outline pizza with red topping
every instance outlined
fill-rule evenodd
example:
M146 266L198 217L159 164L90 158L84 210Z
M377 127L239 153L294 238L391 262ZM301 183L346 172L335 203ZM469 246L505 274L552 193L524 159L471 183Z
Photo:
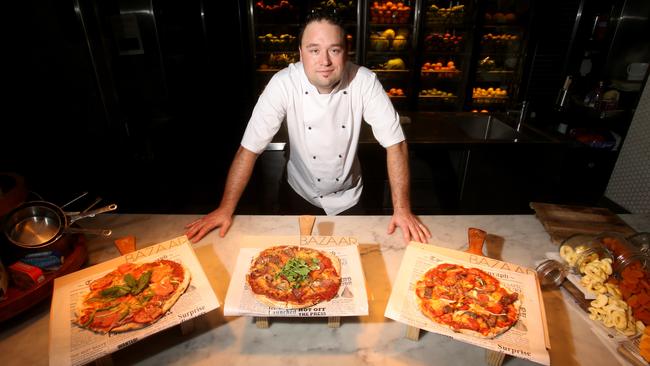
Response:
M332 299L337 295L341 282L341 269L340 260L333 254L311 248L294 246L275 246L263 250L253 259L247 275L247 282L257 300L266 305L278 308L304 308Z
M191 275L187 267L178 262L167 260L157 260L157 261L139 264L131 263L122 264L116 269L90 283L88 293L80 298L75 308L76 318L74 322L79 326L99 333L122 332L145 327L157 321L172 307L187 288L191 279Z
M416 284L415 292L419 307L423 314L433 321L454 331L482 338L493 338L505 332L518 321L521 302L518 293L512 292L501 286L500 281L486 272L476 268L468 268L455 264L444 263L432 268L426 272Z

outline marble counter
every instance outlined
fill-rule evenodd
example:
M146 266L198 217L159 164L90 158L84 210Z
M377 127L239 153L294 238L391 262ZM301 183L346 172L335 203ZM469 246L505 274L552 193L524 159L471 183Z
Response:
M273 319L270 329L258 329L250 317L223 317L222 308L198 318L194 333L183 335L177 327L152 336L114 354L113 359L116 365L127 364L155 365L179 364L262 365L266 366L285 365L484 365L485 350L437 334L424 332L416 343L405 338L405 326L383 317L393 281L397 273L405 247L399 231L392 235L386 235L389 216L318 216L314 228L314 235L357 236L367 281L370 315L365 317L343 318L341 328L328 329L325 319ZM530 267L548 251L557 250L539 221L532 215L489 216L422 216L434 237L455 249L465 249L468 226L479 227L491 234L487 246L488 256ZM558 365L612 365L619 362L592 333L587 322L576 313L576 306L565 301L559 290L544 291L551 344L551 363ZM298 233L297 216L238 216L226 238L219 238L215 231L193 246L222 305L235 263L241 238L246 235L293 235ZM113 238L93 238L88 241L89 266L119 255L111 240L130 234L136 235L138 249L184 234L183 226L199 216L189 215L106 215L83 221L85 227L108 228L113 229ZM3 365L44 365L48 363L49 303L45 302L0 325L0 353ZM650 231L650 215L620 215L638 231ZM528 365L529 361L508 357L505 365Z

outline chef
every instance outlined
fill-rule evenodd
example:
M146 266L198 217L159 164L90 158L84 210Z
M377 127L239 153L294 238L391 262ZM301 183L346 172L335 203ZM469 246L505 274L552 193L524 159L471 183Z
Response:
M375 74L368 69L347 61L345 32L339 19L334 15L326 13L312 13L308 17L301 31L299 42L300 61L290 65L273 76L258 100L228 174L222 199L219 207L207 215L187 225L187 237L195 243L213 229L220 228L219 234L222 238L229 229L236 206L251 176L256 159L270 142L286 117L289 138L290 156L287 165L287 181L294 192L311 205L320 208L328 215L336 215L352 208L359 203L363 185L357 151L362 119L370 125L376 140L387 150L387 166L394 210L388 229L390 235L400 226L405 242L412 240L424 242L431 236L429 231L411 211L409 192L409 172L407 146L398 115Z

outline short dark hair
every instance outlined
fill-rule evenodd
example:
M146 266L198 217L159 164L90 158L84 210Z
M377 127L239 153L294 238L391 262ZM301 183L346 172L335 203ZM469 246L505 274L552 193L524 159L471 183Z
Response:
M343 21L341 17L339 17L335 10L331 10L313 9L306 17L304 22L301 27L298 38L298 43L300 47L302 44L302 40L304 32L306 28L310 23L315 22L326 21L326 22L339 27L343 33L343 38L344 42L346 38L346 31L343 25Z

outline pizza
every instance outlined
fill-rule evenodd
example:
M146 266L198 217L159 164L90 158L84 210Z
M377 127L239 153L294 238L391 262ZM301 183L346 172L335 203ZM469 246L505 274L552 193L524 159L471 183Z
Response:
M294 246L275 246L263 250L253 259L247 275L247 281L256 299L262 303L271 307L294 309L308 307L325 301L329 301L337 295L341 282L341 267L339 259L332 254L310 248Z
M476 268L468 268L455 264L444 263L429 269L416 284L415 291L419 307L423 314L435 322L454 331L482 338L493 338L505 332L518 321L521 302L518 293L509 291L500 285L500 281L486 272Z
M157 321L171 308L188 287L191 279L191 275L187 267L180 263L168 260L157 260L157 261L139 264L131 263L122 264L114 270L90 283L88 293L80 297L75 308L76 318L74 322L79 326L99 333L116 332L122 332L145 327Z

